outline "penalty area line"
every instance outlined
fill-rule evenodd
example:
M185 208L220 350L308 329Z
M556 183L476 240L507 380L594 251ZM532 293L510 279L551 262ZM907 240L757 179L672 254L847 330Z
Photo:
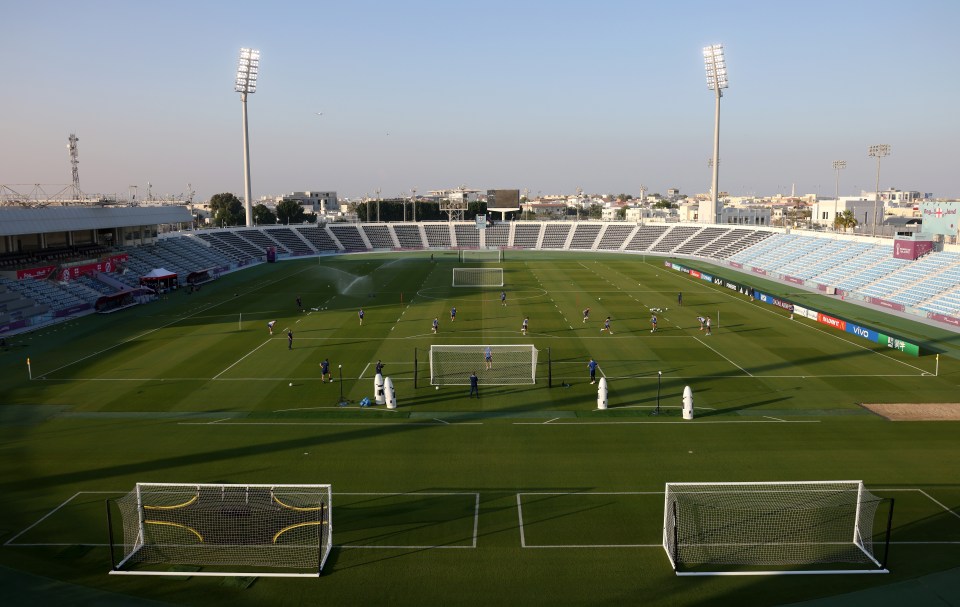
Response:
M258 346L239 359L222 371L212 378L214 380L218 379L222 375L238 364L246 358L273 340L269 339Z

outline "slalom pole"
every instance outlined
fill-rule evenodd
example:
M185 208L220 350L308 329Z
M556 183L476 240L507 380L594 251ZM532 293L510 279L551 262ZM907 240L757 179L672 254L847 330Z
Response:
M30 380L32 380L32 371L30 358L28 357L26 360L26 362L28 370L28 375Z
M242 330L242 311L239 315L238 324L238 330Z
M939 376L939 353L937 353L935 359L936 361L935 376ZM28 360L28 366L29 364L29 358Z

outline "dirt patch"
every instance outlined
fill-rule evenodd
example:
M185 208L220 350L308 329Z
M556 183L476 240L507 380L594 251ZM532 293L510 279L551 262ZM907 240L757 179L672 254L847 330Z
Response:
M960 403L862 403L863 407L891 421L921 421L944 420L960 420Z

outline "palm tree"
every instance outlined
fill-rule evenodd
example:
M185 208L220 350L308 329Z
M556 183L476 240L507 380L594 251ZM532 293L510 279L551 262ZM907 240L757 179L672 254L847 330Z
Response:
M834 223L834 228L842 228L845 233L849 229L854 229L858 226L858 222L854 215L853 211L846 209L836 216Z

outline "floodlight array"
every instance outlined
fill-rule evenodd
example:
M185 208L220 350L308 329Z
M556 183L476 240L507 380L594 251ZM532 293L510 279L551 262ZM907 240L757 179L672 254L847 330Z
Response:
M714 90L728 88L727 72L725 62L722 43L704 47L703 53L706 71L708 90Z
M868 157L884 157L889 155L892 147L888 144L869 145L868 152Z
M235 92L246 93L254 93L256 90L256 84L258 73L260 52L257 50L246 48L242 48L240 52L235 87Z

